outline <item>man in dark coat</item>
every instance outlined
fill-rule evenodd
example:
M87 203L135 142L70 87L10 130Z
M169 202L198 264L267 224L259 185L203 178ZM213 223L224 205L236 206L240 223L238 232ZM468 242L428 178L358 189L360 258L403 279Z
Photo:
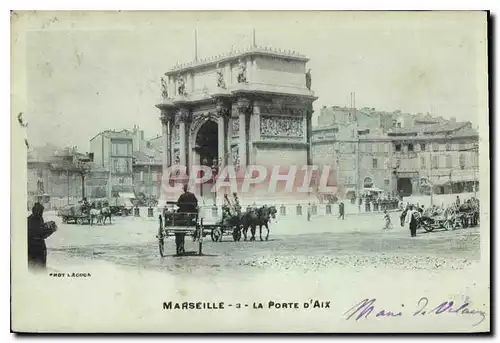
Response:
M179 196L177 203L178 208L177 213L190 214L194 213L198 213L198 202L196 196L192 193L187 190L187 185L184 185L183 188L184 193ZM185 251L184 247L185 241L185 233L176 233L175 236L176 247L176 251L177 255L182 255ZM182 216L183 225L187 225L190 220L187 216Z
M177 203L178 209L177 213L197 213L198 211L198 202L196 196L192 193L187 190L187 185L184 185L183 188L184 193L179 196Z
M55 225L48 228L44 221L43 216L44 207L38 202L33 205L32 213L28 218L28 268L31 270L42 270L46 269L47 251L45 241L55 230Z
M345 216L344 207L344 203L341 201L339 204L339 219L345 220L344 219L344 214Z

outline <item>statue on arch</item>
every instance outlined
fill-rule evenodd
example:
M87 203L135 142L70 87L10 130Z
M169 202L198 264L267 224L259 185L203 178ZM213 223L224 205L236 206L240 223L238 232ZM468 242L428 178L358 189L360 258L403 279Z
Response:
M226 87L224 80L224 76L223 75L222 70L219 66L219 64L217 64L217 87L225 89Z
M238 83L245 83L247 82L246 75L246 65L243 60L240 59L239 61L238 68L238 74L237 79Z
M163 99L167 99L168 97L168 86L164 77L161 77L161 83L162 93L162 97Z
M312 84L311 75L311 69L308 69L308 70L305 75L306 81L306 88L309 90L311 90L311 82Z
M182 96L186 95L185 92L185 82L183 77L179 76L178 76L177 80L178 88L178 95L182 95Z

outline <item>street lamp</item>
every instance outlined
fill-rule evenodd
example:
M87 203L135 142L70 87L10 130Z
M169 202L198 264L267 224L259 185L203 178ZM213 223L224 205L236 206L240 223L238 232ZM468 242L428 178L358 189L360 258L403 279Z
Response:
M87 157L83 158L79 158L77 161L77 170L81 177L82 191L82 199L85 198L85 176L89 173L91 168L90 167L91 158L90 157Z

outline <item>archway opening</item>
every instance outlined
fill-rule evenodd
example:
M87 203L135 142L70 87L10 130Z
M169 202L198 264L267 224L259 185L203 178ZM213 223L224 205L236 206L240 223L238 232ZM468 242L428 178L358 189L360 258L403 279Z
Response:
M218 127L217 123L211 120L207 120L201 127L198 132L196 138L196 145L195 150L199 156L199 160L200 164L204 165L211 166L218 161Z

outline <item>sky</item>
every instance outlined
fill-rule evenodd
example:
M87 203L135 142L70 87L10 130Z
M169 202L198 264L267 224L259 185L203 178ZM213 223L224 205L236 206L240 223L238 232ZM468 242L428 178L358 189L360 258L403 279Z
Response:
M31 145L53 144L59 146L75 145L82 151L89 151L89 139L102 130L131 128L138 124L148 138L161 133L159 111L154 105L160 101L160 77L177 62L188 62L194 59L194 30L198 29L198 56L202 58L249 46L255 28L257 45L297 51L311 58L306 67L312 70L312 89L319 98L314 104L317 115L323 105L349 105L349 92L356 92L356 108L367 107L390 111L433 113L439 116L477 123L486 98L481 92L487 81L485 15L468 13L392 12L388 13L344 12L206 12L185 13L150 12L68 13L63 12L39 17L26 23L26 108L24 112L28 123L28 138Z

